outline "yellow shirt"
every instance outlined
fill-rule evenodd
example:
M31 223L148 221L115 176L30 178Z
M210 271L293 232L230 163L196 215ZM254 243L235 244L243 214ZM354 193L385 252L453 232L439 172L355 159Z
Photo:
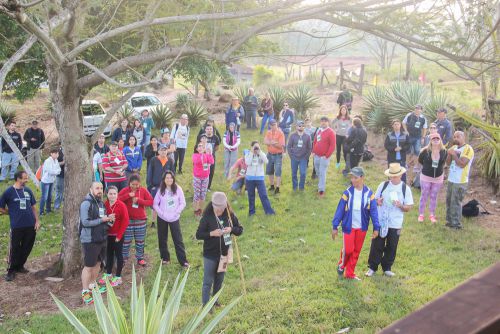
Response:
M448 178L449 182L460 184L468 183L469 181L470 166L471 166L474 156L474 150L470 145L466 144L459 148L456 144L451 148L458 152L458 158L464 157L470 160L468 162L463 168L457 165L453 159L450 165L450 170Z

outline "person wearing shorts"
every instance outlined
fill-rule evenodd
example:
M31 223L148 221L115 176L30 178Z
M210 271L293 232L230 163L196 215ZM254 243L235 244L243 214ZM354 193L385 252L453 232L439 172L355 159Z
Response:
M268 150L267 157L268 162L266 168L266 175L268 175L271 186L270 185L269 192L274 191L275 194L278 194L281 181L282 167L282 163L283 155L285 144L285 136L282 130L278 128L277 122L274 119L270 121L271 129L267 132L264 140L264 144L267 145Z
M81 277L82 285L82 299L85 304L89 305L93 303L92 290L96 285L96 280L98 276L101 264L106 256L106 245L109 223L114 221L114 214L105 215L105 206L102 200L103 194L103 185L99 182L94 182L90 189L90 193L87 194L80 206L80 223L79 227L80 233L80 241L82 244L84 264ZM105 292L105 286L100 287L101 292Z
M197 218L201 217L204 202L207 192L209 186L210 166L214 164L215 162L212 152L212 148L200 141L196 147L197 153L194 153L192 157L193 167L193 187L194 191L193 196L193 207L194 213Z

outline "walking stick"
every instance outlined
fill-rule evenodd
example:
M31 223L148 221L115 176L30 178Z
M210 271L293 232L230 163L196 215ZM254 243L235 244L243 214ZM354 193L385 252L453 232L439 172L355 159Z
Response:
M244 295L246 295L246 283L244 275L244 273L241 261L239 249L236 239L236 238L233 234L232 238L235 247L236 257L238 262L240 273L240 278L242 282L243 292ZM229 201L227 201L227 204L228 216L231 226L233 226L231 215L232 210L230 206Z

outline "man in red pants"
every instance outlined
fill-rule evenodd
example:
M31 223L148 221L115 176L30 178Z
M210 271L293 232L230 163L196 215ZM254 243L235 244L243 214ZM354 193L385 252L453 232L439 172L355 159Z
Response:
M352 185L344 191L339 202L335 215L332 221L332 238L334 241L338 233L338 226L342 222L343 240L343 245L337 270L338 274L348 279L361 280L355 273L355 269L364 241L371 218L373 226L372 239L377 237L380 229L377 210L377 204L374 194L371 189L364 185L364 178L365 174L362 167L354 167L349 174Z

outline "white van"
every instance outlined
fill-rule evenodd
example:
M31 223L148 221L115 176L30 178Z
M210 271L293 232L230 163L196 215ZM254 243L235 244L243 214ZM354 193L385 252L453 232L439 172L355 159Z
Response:
M133 94L131 98L126 102L133 110L135 118L140 118L143 110L147 110L150 112L150 116L155 107L162 104L158 97L154 94L142 92L138 92Z
M83 118L84 134L87 136L92 136L101 124L106 115L106 113L101 105L98 101L94 100L83 100L80 108ZM108 124L103 133L107 137L111 135L111 126Z

